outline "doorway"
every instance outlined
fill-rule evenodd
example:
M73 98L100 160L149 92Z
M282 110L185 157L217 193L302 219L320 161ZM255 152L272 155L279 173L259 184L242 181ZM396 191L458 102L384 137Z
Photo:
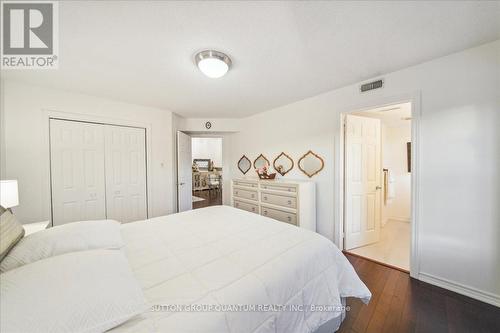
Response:
M410 268L412 223L412 181L411 177L412 107L410 102L406 102L345 114L344 122L344 251L408 272Z
M178 132L178 157L178 208L179 212L193 209L197 209L217 205L222 205L223 191L223 181L222 177L223 173L223 138L218 136L213 136L190 134L182 132Z

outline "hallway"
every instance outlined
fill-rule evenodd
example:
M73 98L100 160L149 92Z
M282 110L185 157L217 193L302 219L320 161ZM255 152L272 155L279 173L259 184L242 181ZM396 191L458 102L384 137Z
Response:
M404 270L409 271L411 223L393 220L389 220L381 229L380 234L380 241L375 243L347 251L350 253L374 260L383 263L400 268Z
M203 208L206 207L218 205L222 205L222 189L221 191L211 190L213 191L207 190L205 190L201 191L195 191L193 197L199 198L195 200L193 200L193 209ZM203 199L204 200L199 200L199 199Z

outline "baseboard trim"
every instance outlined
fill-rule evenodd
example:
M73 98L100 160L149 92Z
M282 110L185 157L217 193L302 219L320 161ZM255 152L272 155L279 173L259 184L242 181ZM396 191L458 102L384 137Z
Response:
M442 278L437 277L430 274L420 272L418 276L419 280L458 293L495 306L500 308L500 296L471 287L463 285L459 283L455 282Z

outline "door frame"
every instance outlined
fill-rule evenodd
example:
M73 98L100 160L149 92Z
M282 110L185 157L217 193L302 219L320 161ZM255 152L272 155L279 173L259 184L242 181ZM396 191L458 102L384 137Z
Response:
M178 143L177 139L178 137L177 133L182 132L188 135L192 138L220 138L222 142L222 176L223 180L222 189L222 200L223 206L225 201L225 197L227 197L229 192L224 190L224 188L229 188L229 182L230 176L227 167L224 167L224 165L229 165L228 160L229 156L226 156L225 137L226 132L212 131L203 131L205 132L186 130L181 130L179 129L175 131L175 169L175 174L176 202L175 207L176 212L179 212L179 205L178 200L179 194L177 182L178 182L178 163L177 159L178 153Z
M45 165L46 171L44 172L48 190L47 195L49 207L49 217L50 225L53 226L52 207L52 192L51 169L50 142L50 119L57 119L69 121L73 121L125 127L132 127L145 129L146 143L145 151L146 157L146 207L147 219L154 215L152 213L153 210L152 205L153 199L152 191L151 162L152 150L151 152L152 142L151 134L152 124L142 122L110 117L61 111L50 109L42 109L41 125L42 131L42 139L44 143L46 160Z
M419 218L421 215L419 178L420 180L420 132L421 110L421 103L420 90L413 93L390 97L386 97L361 105L351 107L340 113L340 128L339 147L337 155L339 170L337 174L338 178L336 193L337 193L338 213L336 227L334 230L334 236L338 241L339 248L343 250L345 249L344 239L345 235L344 231L345 227L344 214L345 179L344 160L344 151L345 145L344 134L345 114L367 111L376 108L407 102L411 102L411 140L412 144L411 155L411 222L410 253L410 276L417 279L420 269L418 239L418 234Z

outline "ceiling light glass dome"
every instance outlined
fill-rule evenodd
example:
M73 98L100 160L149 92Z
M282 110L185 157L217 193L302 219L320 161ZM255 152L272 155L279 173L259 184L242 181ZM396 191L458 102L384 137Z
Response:
M219 78L223 76L227 73L231 66L231 59L224 53L213 50L206 50L200 52L196 54L195 59L198 67L202 73L211 78Z

